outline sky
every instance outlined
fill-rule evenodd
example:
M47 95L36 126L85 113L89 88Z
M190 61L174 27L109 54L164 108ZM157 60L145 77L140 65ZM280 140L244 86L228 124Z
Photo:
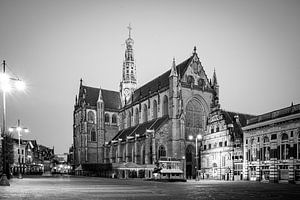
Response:
M6 60L8 73L19 77L27 83L26 92L14 91L7 95L7 126L15 126L19 118L23 127L29 128L30 133L23 133L23 138L36 139L38 143L55 148L55 153L67 152L72 143L73 127L73 113L75 97L79 89L79 79L83 78L83 84L117 91L121 77L121 72L125 49L125 41L128 36L127 25L131 24L137 70L138 85L140 86L171 68L173 56L178 64L192 55L193 47L197 46L197 52L208 77L212 77L215 68L220 88L220 102L223 109L242 113L261 114L285 107L300 103L300 65L300 1L294 0L212 0L208 1L180 0L123 1L61 0L0 0L0 60Z

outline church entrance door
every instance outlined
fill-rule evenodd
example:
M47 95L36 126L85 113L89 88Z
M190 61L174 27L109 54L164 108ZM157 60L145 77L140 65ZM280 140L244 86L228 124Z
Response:
M187 179L191 179L196 177L195 164L195 149L192 145L188 145L188 147L186 149L186 175Z

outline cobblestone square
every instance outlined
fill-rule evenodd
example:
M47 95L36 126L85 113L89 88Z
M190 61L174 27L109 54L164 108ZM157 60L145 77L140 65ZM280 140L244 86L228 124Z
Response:
M180 182L173 183L146 181L139 179L109 179L94 177L40 177L19 179L15 178L10 181L11 187L1 187L0 194L0 199L58 199L146 199L258 199L273 199L300 199L300 194L299 185L283 184L272 184L242 181L238 182L232 182L208 180L197 182L193 180L185 182Z

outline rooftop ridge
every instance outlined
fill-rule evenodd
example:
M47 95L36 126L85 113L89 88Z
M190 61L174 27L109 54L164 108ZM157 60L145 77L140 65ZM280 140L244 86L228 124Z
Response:
M284 117L291 114L300 113L300 104L293 105L293 103L291 106L285 107L281 109L279 109L269 112L261 114L247 120L247 125L249 125L253 124L270 120L279 118Z
M223 109L221 109L221 111L233 113L238 114L245 115L254 116L258 116L256 115L247 113L243 113L239 112L231 111Z

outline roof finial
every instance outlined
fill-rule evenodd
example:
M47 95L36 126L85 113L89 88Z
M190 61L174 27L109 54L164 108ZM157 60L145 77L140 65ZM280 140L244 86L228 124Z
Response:
M83 81L81 77L80 81L80 85L82 85L82 81Z
M194 47L194 52L192 53L196 54L197 52L196 53L197 49L195 45Z
M128 27L127 27L129 31L129 38L131 38L131 32L132 28L130 22Z

